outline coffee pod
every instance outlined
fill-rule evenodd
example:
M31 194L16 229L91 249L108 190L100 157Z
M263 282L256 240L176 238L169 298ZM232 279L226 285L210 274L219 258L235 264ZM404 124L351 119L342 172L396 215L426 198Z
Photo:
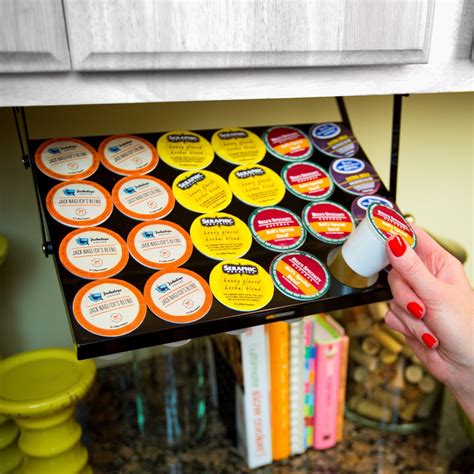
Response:
M351 234L343 246L330 252L328 256L328 265L334 277L342 283L352 287L358 288L370 286L377 280L379 271L386 267L389 262L385 248L386 242L390 237L398 235L406 241L412 248L416 248L416 234L403 216L394 209L374 202L368 209L366 216Z

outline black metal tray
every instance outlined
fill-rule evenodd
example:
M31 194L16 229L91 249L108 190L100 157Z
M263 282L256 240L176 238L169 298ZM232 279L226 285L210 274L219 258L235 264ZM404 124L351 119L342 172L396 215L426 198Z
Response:
M175 324L162 321L149 310L141 326L129 334L117 337L104 337L95 335L82 328L76 321L72 311L72 305L75 294L89 281L72 274L63 267L57 255L61 240L74 229L61 224L51 217L46 210L45 201L48 191L59 182L50 178L37 169L33 159L30 159L46 222L58 276L68 313L71 328L77 347L78 359L89 358L233 330L280 320L290 319L325 311L331 311L388 299L391 297L385 272L381 272L378 281L368 289L354 289L341 284L333 278L329 291L320 299L310 302L299 302L284 296L275 288L273 299L264 309L250 313L237 312L224 306L215 299L209 313L197 322L186 324ZM156 270L144 267L130 257L127 266L114 277L131 283L142 292L146 281ZM118 233L126 240L128 233L139 222L124 215L114 207L112 215L101 225ZM194 248L192 256L183 266L199 274L208 281L210 272L217 262L206 257ZM254 241L249 252L243 257L258 263L268 270L272 259L278 254L263 248ZM311 253L325 262L329 251L335 247L317 240L308 233L305 244L299 249ZM186 209L176 202L175 209L164 219L178 223L188 231L197 214ZM98 183L111 192L116 182L122 178L100 165L97 171L87 179ZM158 165L149 175L157 177L170 184L181 171L171 168L161 160ZM246 222L250 214L255 208L244 204L234 197L231 203L224 211L237 216ZM293 195L287 191L285 197L278 205L293 210L299 215L308 202ZM229 164L217 156L207 169L213 171L226 178L235 165ZM355 197L337 188L329 200L340 203L349 209ZM261 163L279 173L286 163L267 153ZM333 158L315 151L310 161L316 163L327 170ZM104 136L78 137L97 149ZM138 134L155 145L162 133ZM30 140L29 149L31 158L44 140ZM269 127L246 127L260 136ZM215 130L195 130L209 140ZM390 196L383 182L377 194ZM294 125L307 133L312 124ZM356 156L369 161L361 147Z

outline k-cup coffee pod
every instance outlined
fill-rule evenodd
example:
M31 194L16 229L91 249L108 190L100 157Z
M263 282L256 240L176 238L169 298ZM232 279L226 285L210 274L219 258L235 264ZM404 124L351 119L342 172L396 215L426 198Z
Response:
M225 213L211 213L201 215L194 220L190 229L190 235L195 248L204 255L212 259L221 260L241 257L249 251L252 243L252 236L246 224L241 220L235 216Z
M368 277L363 276L356 273L349 267L342 256L341 247L339 246L330 251L327 257L327 264L331 274L335 279L344 284L353 288L367 288L373 285L378 280L378 273L375 274Z
M259 162L265 157L266 151L265 145L261 139L254 133L248 130L240 128L225 128L215 132L212 137L211 142L217 155L224 160L232 164L241 165L255 164Z
M48 211L53 218L64 225L72 227L86 227L98 225L108 219L112 212L113 208L112 199L109 193L101 186L91 181L67 181L59 184L53 187L48 193L46 199L46 206Z
M230 173L228 179L230 187L237 198L244 203L254 207L271 206L278 204L283 198L285 194L285 187L280 177L271 169L262 165L244 165L236 168Z
M73 274L82 278L91 279L98 279L109 278L115 275L124 269L128 261L128 249L124 240L116 233L108 229L100 227L91 227L93 228L78 229L71 232L62 240L59 249L59 257L61 262L66 269Z
M137 262L147 267L155 269L163 269L171 267L177 267L185 263L191 256L193 247L189 234L181 227L175 223L163 220L151 221L140 223L132 229L128 235L127 242L130 253Z
M159 160L157 152L154 146L146 140L140 137L132 135L114 135L103 140L99 147L99 158L104 167L117 174L127 176L137 174L146 174L153 170L157 165Z
M270 276L261 266L256 263L246 259L231 259L218 263L211 272L209 281L212 292L215 298L225 306L237 311L254 311L263 308L271 301L274 291L273 284Z
M416 234L403 216L394 209L385 205L375 203L369 206L367 213L365 217L342 247L341 252L342 259L350 270L358 275L368 278L376 276L378 272L387 266L389 262L385 248L387 240L394 235L398 235L406 241L409 246L415 249L416 243ZM344 279L344 272L336 277L339 279Z
M180 268L173 268L155 273L150 277L146 283L144 293L147 304L150 310L159 318L172 323L182 324L195 322L205 316L211 308L213 299L209 286L205 280L197 274L189 270Z
M300 301L314 300L323 296L328 290L330 286L330 276L324 264L314 256L308 253L298 251L296 252L290 252L277 256L272 262L270 271L274 284L279 291L290 298Z
M124 281L116 279L107 279L87 283L76 295L73 302L73 311L76 321L86 330L94 334L107 337L115 337L130 333L141 325L146 315L146 305L142 294L132 285Z
M157 144L157 148L159 156L165 163L174 168L180 170L192 170L203 169L210 165L214 158L214 151L210 143L203 137L195 132L179 130L166 133L160 137Z
M84 179L92 175L97 169L99 165L99 159L96 152L93 147L81 140L73 138L59 138L50 140L40 145L35 154L35 162L39 170L46 175L54 179L63 181L70 180L79 180Z
M378 175L372 166L367 161L355 158L341 158L333 161L330 166L330 175L336 185L345 192L358 196L375 194L379 189L381 185L381 181Z
M321 167L310 162L288 164L282 169L281 174L284 183L286 187L291 193L300 198L311 201L319 201L324 200L330 197L334 191L334 184L328 173Z
M266 130L263 135L263 139L268 151L274 156L282 160L292 162L305 160L311 157L313 153L313 146L310 140L306 134L297 128L288 126L277 126Z
M231 203L232 197L232 192L227 182L219 175L209 171L201 170L199 171L191 171L180 174L174 181L172 187L175 198L183 207L191 211L199 213L217 212L223 210Z
M310 203L303 209L303 221L305 226L312 235L321 241L332 244L339 244L345 242L349 236L353 231L355 224L350 212L341 205L328 201L324 202Z
M306 238L306 232L300 219L295 213L287 209L279 207L270 207L255 210L249 217L249 224L250 230L255 240L266 249L278 252L284 252L297 249L303 244Z
M359 150L359 145L355 137L350 129L341 124L331 123L314 124L310 130L310 137L315 147L322 153L335 158L344 157L353 157Z
M122 179L116 183L112 191L112 197L116 208L125 215L137 220L153 220L162 218L169 214L173 209L175 204L175 199L170 187L162 181L151 176L130 176Z
M361 222L365 216L368 208L371 204L375 203L382 204L387 206L398 210L397 206L391 199L378 195L371 195L365 196L358 197L354 199L351 205L351 212L357 223Z

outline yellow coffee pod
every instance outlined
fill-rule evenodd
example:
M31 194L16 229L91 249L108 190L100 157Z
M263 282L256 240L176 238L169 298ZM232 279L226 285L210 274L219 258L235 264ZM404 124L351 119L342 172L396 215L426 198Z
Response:
M208 140L195 132L179 130L166 133L159 138L157 145L158 155L165 163L174 168L181 170L193 170L206 168L212 163L214 156L214 152L212 147Z
M274 293L274 287L273 282L270 276L261 266L256 263L246 259L232 259L221 262L214 267L210 274L209 282L213 295L219 302L228 307L237 311L254 311L262 308L270 302Z
M259 162L265 157L266 151L265 143L254 133L248 130L240 128L225 128L215 132L212 137L211 142L214 149L218 156L227 162L238 165L255 164Z
M222 260L241 257L249 251L252 243L252 236L246 224L238 218L232 215L225 213L208 213L197 217L193 222L190 229L190 233L193 244L201 253L208 257L213 259Z
M283 198L285 194L285 186L280 176L269 168L261 165L252 165L248 166L244 165L235 168L229 175L228 182L235 196L244 203L255 207L272 206L278 204Z
M208 171L201 170L199 171L193 171L182 173L174 180L172 187L173 192L176 199L183 207L191 211L200 213L215 212L221 211L229 205L232 199L232 193L227 182L221 177L215 173Z

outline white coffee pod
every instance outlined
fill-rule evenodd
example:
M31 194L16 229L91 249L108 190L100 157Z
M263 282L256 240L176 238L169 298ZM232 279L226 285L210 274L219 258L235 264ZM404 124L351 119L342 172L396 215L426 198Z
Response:
M353 232L342 247L342 257L351 270L357 274L367 278L375 275L389 264L388 257L386 253L386 241L393 236L398 235L406 241L412 248L416 248L416 235L414 231L402 215L394 209L382 204L374 203L368 209L366 216Z

